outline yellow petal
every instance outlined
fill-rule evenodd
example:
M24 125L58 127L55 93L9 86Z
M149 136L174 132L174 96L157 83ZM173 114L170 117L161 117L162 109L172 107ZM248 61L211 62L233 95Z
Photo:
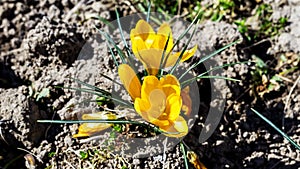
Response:
M138 98L136 98L134 103L134 107L136 111L140 116L147 121L150 121L148 117L148 113L147 112L150 108L150 106L149 101L144 99Z
M136 98L141 96L141 84L133 69L128 65L126 64L120 64L118 68L118 73L122 83L127 91L130 95L133 100L137 99Z
M175 85L179 86L180 84L178 80L174 75L168 74L161 79L163 79L162 82L163 86L165 84Z
M74 138L81 137L85 137L90 136L92 135L108 128L111 127L112 124L104 123L84 123L80 125L78 130L78 134L73 135ZM83 120L98 120L96 119L108 120L108 119L112 120L117 118L117 116L109 112L99 112L97 113L87 114L83 114L82 117Z
M174 54L170 54L168 58L167 59L165 66L165 68L172 66L176 63L177 60L180 55L180 52L179 55L176 53Z
M174 93L178 95L180 95L180 86L179 82L175 76L173 75L167 74L169 75L165 75L167 76L161 78L160 80L162 85L162 87L166 95L168 96Z
M159 128L163 130L168 129L171 123L167 120L151 119L153 120L150 120L151 123L159 127Z
M155 89L159 88L160 84L159 86L159 81L156 76L146 76L144 79L141 91L141 97L144 98L149 98L151 91L155 90Z
M90 120L105 119L116 119L116 115L109 112L104 112L105 111L101 112L88 114L83 114L82 117L83 120Z
M183 62L187 60L192 57L195 53L197 49L197 45L195 46L191 49L187 50L184 52L182 57L180 61L181 62ZM181 51L179 52L177 52L173 54L171 54L166 63L165 67L169 67L174 65L179 57L180 57Z
M197 49L197 45L196 44L193 48L185 51L181 59L181 62L183 62L187 60L192 57L195 53ZM180 52L175 53L178 55L179 58L181 52Z
M181 137L185 136L188 132L188 128L187 123L183 117L181 116L179 116L174 123L170 126L169 127L166 131L165 129L166 132L171 132L171 134L165 134L166 136L171 137Z
M170 24L164 23L159 27L157 34L156 35L155 41L151 47L159 49L164 50L165 46L167 42L169 36L169 40L167 45L166 52L167 53L171 50L173 46L173 42L172 31L169 25Z
M106 129L110 127L111 127L112 124L102 123L82 123L84 124L80 125L79 129L78 134L73 135L74 138L79 137L83 137L90 136L101 131Z
M148 116L150 120L152 119L156 119L160 117L164 112L166 108L166 99L167 99L164 93L161 89L154 89L156 90L152 90L149 95L150 109L148 111Z
M135 28L131 30L130 34L130 38L131 38L133 52L135 53L137 52L136 50L140 44L141 43L136 43L135 40L139 38L143 40L142 41L147 48L151 48L149 47L153 44L155 37L155 32L154 32L152 27L147 22L143 20L139 20Z
M180 96L180 95L173 94L171 95L167 98L167 103L165 104L167 104L165 112L166 112L169 120L171 121L175 121L178 117L179 116L182 104L182 100Z
M132 44L132 48L133 52L137 59L138 59L142 62L143 62L143 58L140 56L142 56L139 51L147 50L148 49L145 43L141 37L137 36L138 37L134 37L134 40L131 40Z
M152 49L140 50L138 52L138 56L139 60L143 62L143 63L147 70L148 68L148 73L151 75L156 75L158 71L160 65L161 59L162 53L163 55L163 50L159 49L151 48Z

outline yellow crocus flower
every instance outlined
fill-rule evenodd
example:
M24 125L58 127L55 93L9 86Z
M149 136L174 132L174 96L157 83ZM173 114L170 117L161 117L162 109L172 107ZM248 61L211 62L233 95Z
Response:
M187 124L184 118L180 114L182 103L181 95L180 86L179 82L175 76L169 74L164 76L159 79L155 76L151 75L144 78L142 86L133 72L132 68L126 64L121 64L118 71L121 80L126 89L131 96L134 102L134 107L137 113L142 116L142 118L151 123L159 127L163 131L172 133L174 134L164 134L170 137L181 137L187 134L188 130ZM140 94L137 94L136 91L140 91Z
M166 44L169 36L169 40L166 48L165 55L164 59L168 58L164 67L169 67L174 65L179 57L181 52L172 53L173 41L172 32L170 27L168 23L163 23L158 30L156 34L152 27L147 22L143 20L139 20L137 23L135 28L130 31L130 37L132 45L132 49L134 54L143 64L147 70L150 75L156 75L160 67L161 60L164 49ZM193 48L184 52L180 62L182 62L188 59L193 56L197 49L197 46L194 46ZM169 58L165 57L170 53Z
M112 124L104 123L84 123L80 125L78 131L79 129L78 134L73 135L74 138L81 137L85 137L90 136L95 134L112 126ZM113 120L117 119L117 117L116 115L109 112L97 112L99 113L84 114L82 115L82 119L85 120Z

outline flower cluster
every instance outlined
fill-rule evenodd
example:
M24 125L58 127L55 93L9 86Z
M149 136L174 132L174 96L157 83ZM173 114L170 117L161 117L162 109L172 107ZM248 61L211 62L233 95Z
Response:
M130 95L134 103L134 107L137 113L145 120L157 126L166 133L165 135L172 137L181 137L187 134L188 128L186 121L180 114L182 109L190 112L191 100L188 95L188 88L182 92L180 84L178 80L174 75L168 74L160 78L157 74L161 66L161 62L165 63L162 68L173 66L182 52L172 53L173 43L172 32L170 26L166 23L162 24L156 33L154 32L152 27L144 20L139 20L135 28L131 30L130 36L133 52L137 59L142 62L149 75L144 77L142 83L133 69L129 65L125 64L120 65L118 69L119 76L123 84ZM197 48L197 45L191 49L184 52L180 62L182 62L193 56ZM168 56L164 60L163 55Z
M180 137L185 136L188 132L188 126L186 121L181 114L182 110L187 116L191 110L192 101L189 95L189 87L182 89L179 80L174 75L170 74L163 75L159 73L165 68L173 66L180 58L180 62L184 62L194 55L197 49L196 45L192 49L176 52L172 52L174 47L172 32L169 24L163 22L156 33L147 21L139 20L136 25L137 26L130 31L130 38L132 47L132 51L137 59L142 63L148 75L140 78L132 67L128 64L124 63L118 66L118 73L121 81L131 97L135 110L144 120L157 126L166 136L173 137ZM75 137L89 136L97 131L110 127L111 125L106 123L102 124L85 123L79 127L79 133ZM85 119L97 118L105 119L116 119L116 117L111 114L107 114L101 115L101 113L95 115L95 117L90 114L82 117Z

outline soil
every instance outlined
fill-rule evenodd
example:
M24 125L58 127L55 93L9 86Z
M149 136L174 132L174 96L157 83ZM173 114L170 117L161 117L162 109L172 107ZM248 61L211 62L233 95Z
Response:
M130 1L118 2L108 0L99 2L94 1L78 0L48 1L44 0L38 1L28 0L17 2L9 0L1 0L0 5L0 148L0 168L159 168L184 168L184 161L182 152L179 144L165 153L143 158L131 157L123 157L119 154L114 154L107 148L110 143L104 141L113 136L106 132L100 133L102 137L95 141L76 139L71 136L78 132L78 124L45 124L36 122L41 119L74 120L83 113L93 111L84 107L92 107L94 103L81 104L83 95L68 89L57 88L54 86L65 86L78 87L78 83L74 82L70 77L76 77L85 82L107 90L112 90L112 83L99 74L91 78L90 69L114 77L118 76L111 57L102 57L109 52L104 43L93 44L89 40L97 31L94 27L103 27L104 23L96 17L100 16L108 21L117 19L113 9L118 6L121 17L138 12ZM278 88L268 89L265 84L271 84L270 80L264 83L261 78L258 84L254 79L255 63L239 64L224 69L221 75L242 80L239 82L227 81L223 84L218 81L199 81L199 90L201 101L198 118L189 133L183 140L190 150L196 153L203 164L208 168L218 169L225 168L260 168L295 169L300 168L300 151L294 147L269 125L249 109L254 108L264 115L277 126L285 131L296 143L300 145L300 84L299 57L300 35L299 31L300 11L300 3L295 0L280 2L264 2L270 4L274 10L272 18L287 17L289 24L284 29L282 33L273 38L263 39L257 44L248 44L235 25L223 22L216 22L206 21L200 24L197 33L200 37L197 42L199 46L199 54L218 49L238 39L244 40L213 57L215 62L219 65L236 62L256 60L254 56L260 57L267 65L269 73L267 79L271 79L273 75L294 66L299 68L283 75L281 82L277 82ZM200 131L208 127L204 125L205 121L202 117L207 115L215 102L225 105L221 120L213 134L203 142L199 142ZM212 99L209 92L221 90L226 99ZM203 55L197 54L188 64L193 63ZM195 72L202 72L205 64L198 67ZM217 89L209 88L211 84L219 84ZM81 54L82 49L88 51L86 56ZM283 62L279 59L283 56L289 61ZM88 157L84 158L84 152L89 152ZM193 164L188 165L193 169Z

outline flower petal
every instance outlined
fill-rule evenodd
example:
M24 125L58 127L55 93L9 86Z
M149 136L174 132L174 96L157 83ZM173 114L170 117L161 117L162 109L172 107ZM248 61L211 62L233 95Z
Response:
M163 23L159 28L156 35L155 40L152 46L150 47L154 48L164 50L165 46L167 42L169 36L169 39L166 50L166 53L170 52L173 46L173 40L172 31L168 23Z
M134 71L129 65L125 64L120 64L118 68L118 73L122 83L127 91L130 95L133 100L137 99L136 98L141 96L141 85L140 81L136 75Z
M171 95L167 98L166 108L165 112L167 113L168 119L168 120L173 121L175 121L178 117L180 114L180 112L182 104L182 100L180 96L180 95L173 94Z
M163 50L159 49L151 48L152 49L140 50L138 52L138 58L141 58L138 60L142 61L147 70L150 75L156 75L158 71L160 65L161 57L163 53Z
M159 119L163 116L164 116L166 107L166 97L164 93L161 89L156 89L150 92L148 100L149 98L150 107L148 111L147 109L147 114L150 122L154 120ZM168 119L166 118L165 118L166 120Z
M150 76L146 76L144 79L141 91L141 98L146 99L144 98L149 98L151 91L156 90L154 89L160 88L159 85L160 87L159 81L156 76L152 76L152 75Z
M180 115L169 128L164 131L169 132L171 133L169 134L166 133L165 135L169 137L181 137L185 136L188 132L188 128L186 120L181 116Z
M150 105L148 100L143 99L139 98L136 98L134 103L134 107L136 111L140 116L147 121L149 121L147 109L148 110L150 109Z
M73 135L74 138L81 137L85 137L90 136L108 128L111 127L112 124L104 123L84 123L80 125L78 130L78 134ZM117 119L117 116L109 112L99 112L97 113L87 114L83 114L82 117L83 120L95 120L99 119L106 120L111 119L109 120Z
M149 121L151 123L157 126L161 129L163 130L168 129L171 123L169 123L171 122L167 120L153 119Z
M132 44L132 48L134 53L137 53L138 46L142 44L141 43L137 43L136 40L137 39L142 39L143 45L147 46L146 47L146 48L150 48L150 47L153 43L155 39L155 33L152 27L147 22L143 20L139 20L135 28L131 30L130 35L131 40Z
M197 45L196 45L191 49L189 49L185 51L181 59L181 62L183 62L187 60L194 55L197 49ZM181 52L182 51L176 53L176 56L177 54L179 58Z
M172 94L172 93L176 93L174 94L180 95L180 84L176 77L173 75L168 74L168 75L165 76L160 79L162 86L163 89L167 97L168 96Z

